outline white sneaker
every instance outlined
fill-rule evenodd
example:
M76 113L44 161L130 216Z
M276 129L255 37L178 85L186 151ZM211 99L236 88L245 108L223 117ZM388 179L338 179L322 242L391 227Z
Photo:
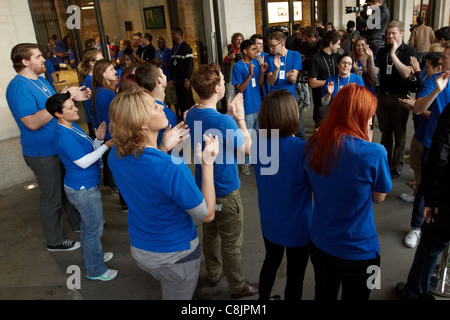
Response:
M108 269L105 273L100 276L96 277L91 277L87 276L88 279L93 280L108 281L113 279L117 276L118 272L117 270L112 269Z
M250 171L249 166L246 166L244 164L241 168L241 173L246 176L249 176L250 175Z
M419 240L421 232L420 230L411 230L407 235L404 240L405 245L410 248L415 248Z
M104 263L108 262L109 261L113 258L113 253L111 252L105 252L104 255Z
M411 194L408 194L402 193L400 196L401 199L407 202L412 203L414 202L415 198L415 196Z

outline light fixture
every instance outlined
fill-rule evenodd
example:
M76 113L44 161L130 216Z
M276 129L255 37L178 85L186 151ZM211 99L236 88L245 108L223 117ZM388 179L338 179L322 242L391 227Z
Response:
M38 187L38 184L37 183L33 183L24 187L26 191L27 190L28 191L34 189Z
M85 7L81 7L82 10L89 10L94 9L94 6L89 6Z

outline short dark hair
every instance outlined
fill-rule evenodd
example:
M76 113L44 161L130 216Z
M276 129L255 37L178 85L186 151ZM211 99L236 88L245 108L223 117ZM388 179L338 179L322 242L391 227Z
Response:
M241 44L240 49L243 54L244 49L245 50L247 50L253 45L255 45L255 42L252 40L244 40Z
M96 43L96 42L95 38L88 38L85 42L85 48L90 48L95 47Z
M303 35L309 38L318 38L319 36L319 34L316 28L311 26L309 26L305 28L302 33Z
M32 49L36 49L40 50L40 46L38 44L30 43L22 43L13 47L11 51L11 60L13 63L13 67L17 73L25 68L25 66L22 62L22 60L30 60L32 53L31 54Z
M157 78L159 75L159 68L155 65L153 63L147 62L145 63L140 65L136 68L135 73L135 79L138 85L143 88L148 90L150 92L154 90L156 86L157 82Z
M441 52L430 52L432 53L428 53L425 57L425 60L429 60L433 68L437 68L440 65L439 62L440 59L442 54Z
M174 27L172 30L172 32L180 34L182 37L183 35L183 29L179 27Z
M443 39L446 41L450 40L450 26L446 26L441 28L436 31L435 32L435 36L437 40L439 40Z
M336 44L339 40L343 40L338 31L332 30L331 31L327 31L323 36L322 40L322 44L324 48L330 47L330 43Z
M147 33L145 33L144 38L148 40L149 42L153 42L152 41L153 38L151 34Z
M258 115L259 129L267 129L267 137L271 137L271 130L279 130L279 137L286 137L294 135L298 131L299 123L298 106L296 100L290 91L286 90L277 90L268 94L263 101Z
M221 67L216 63L209 63L211 64L200 65L197 70L193 74L191 80L192 87L201 99L209 99L213 94L213 90L215 86L220 84L220 79Z
M63 106L64 102L71 98L71 94L68 92L64 93L58 93L52 96L47 100L45 105L47 110L52 116L56 118L55 112L59 112L57 113L62 113Z
M263 36L259 34L255 34L251 36L250 39L250 40L255 41L257 39L259 39L264 40Z
M347 28L351 29L349 28L354 28L356 24L355 25L355 21L351 20L347 22Z

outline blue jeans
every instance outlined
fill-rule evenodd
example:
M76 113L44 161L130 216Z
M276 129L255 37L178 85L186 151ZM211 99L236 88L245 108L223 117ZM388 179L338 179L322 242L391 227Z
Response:
M81 190L75 190L65 186L64 187L67 196L71 202L78 210L81 216L81 227L80 231L81 249L86 270L87 276L92 277L96 277L101 275L107 271L108 269L104 263L104 256L100 238L101 238L103 230L103 213L101 193L98 185L88 190L86 190L83 186Z
M413 263L409 272L405 288L401 293L401 298L406 300L411 299L417 299L429 292L429 283L439 257L442 251L447 248L450 238L450 207L441 206L439 208L439 212L434 218L434 222L426 223L422 224L422 234L414 258Z
M424 199L424 193L422 180L421 178L415 197L413 207L411 223L411 228L414 229L420 229L422 225L423 221ZM424 147L423 149L422 158L422 174L424 171L424 167L426 163L428 157L429 149Z
M245 119L246 125L248 130L253 129L257 131L258 131L259 127L258 122L258 112L254 113L245 115ZM245 166L249 166L250 162L249 160L249 156L246 156L245 159Z

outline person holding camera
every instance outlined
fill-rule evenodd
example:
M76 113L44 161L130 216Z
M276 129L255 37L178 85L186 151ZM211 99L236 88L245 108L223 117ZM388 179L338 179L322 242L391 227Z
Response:
M365 5L359 11L355 12L356 18L357 27L360 32L368 41L369 45L375 56L380 48L384 47L385 39L385 33L387 29L387 26L390 20L390 12L388 8L384 4L384 0L367 0ZM379 7L375 12L379 11L380 17L375 17L375 23L379 23L379 25L374 27L370 25L369 20L371 17L368 16L368 8L374 6Z
M222 67L226 85L226 92L225 97L227 101L229 97L230 98L234 98L235 94L235 89L232 83L232 71L235 63L236 63L242 59L242 56L240 52L240 48L241 44L244 40L244 36L240 33L234 33L232 37L232 43L227 46L223 51L224 56L223 57L223 65Z

